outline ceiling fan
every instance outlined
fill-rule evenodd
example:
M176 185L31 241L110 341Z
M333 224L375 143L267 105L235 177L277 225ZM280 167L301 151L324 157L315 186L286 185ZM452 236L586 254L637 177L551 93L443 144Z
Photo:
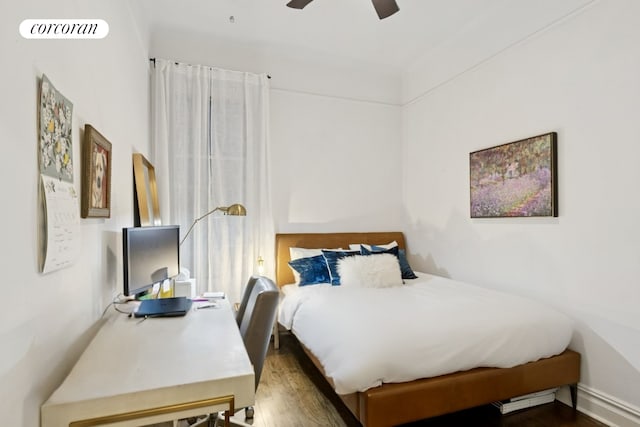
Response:
M399 8L395 0L372 0L375 9L380 19L383 19L388 17L399 11ZM309 4L312 0L291 0L287 5L288 7L298 9L302 9Z

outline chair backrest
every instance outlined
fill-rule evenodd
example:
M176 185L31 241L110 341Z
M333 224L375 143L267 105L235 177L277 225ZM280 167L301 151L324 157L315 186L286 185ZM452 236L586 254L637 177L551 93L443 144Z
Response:
M249 297L255 284L259 277L254 275L250 277L243 291L242 298L240 304L236 313L236 320L239 328L248 303Z
M244 311L239 321L239 329L252 365L253 364L255 376L255 386L257 390L259 382L276 316L279 297L279 291L273 281L260 275L253 283L251 288L244 292L248 294Z

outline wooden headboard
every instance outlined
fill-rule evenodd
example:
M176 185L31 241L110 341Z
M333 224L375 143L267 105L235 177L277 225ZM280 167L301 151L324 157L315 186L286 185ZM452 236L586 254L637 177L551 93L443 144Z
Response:
M276 246L276 282L278 286L294 283L294 276L288 264L290 260L289 247L310 248L339 248L348 249L350 244L357 244L362 243L372 245L380 245L389 243L395 240L398 244L400 248L406 249L405 239L402 232L356 232L354 233L304 233L276 234L275 242Z

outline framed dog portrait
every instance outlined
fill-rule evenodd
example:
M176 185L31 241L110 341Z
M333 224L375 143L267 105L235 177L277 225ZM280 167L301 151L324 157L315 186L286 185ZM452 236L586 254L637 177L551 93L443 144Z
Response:
M85 124L82 158L82 186L81 209L81 218L95 217L100 218L110 218L111 180L112 144L94 128L90 124Z

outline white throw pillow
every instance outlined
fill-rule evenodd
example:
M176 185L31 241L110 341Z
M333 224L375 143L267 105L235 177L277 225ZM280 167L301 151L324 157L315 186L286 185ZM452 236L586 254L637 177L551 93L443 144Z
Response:
M338 270L340 277L341 286L354 287L362 287L381 288L399 286L403 284L398 258L391 254L378 254L376 255L361 256L359 255L343 258L338 261Z

